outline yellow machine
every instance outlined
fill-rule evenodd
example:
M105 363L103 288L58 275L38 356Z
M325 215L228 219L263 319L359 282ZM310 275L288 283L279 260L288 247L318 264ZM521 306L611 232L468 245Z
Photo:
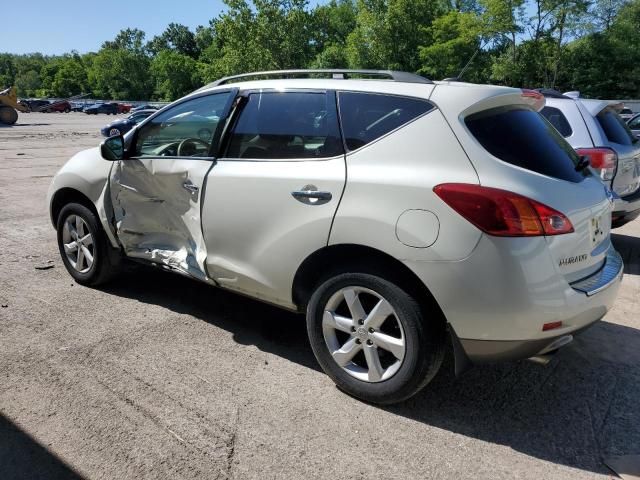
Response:
M18 111L25 112L29 111L27 106L18 102L15 87L11 87L0 92L0 124L4 124L11 125L15 124L18 118Z

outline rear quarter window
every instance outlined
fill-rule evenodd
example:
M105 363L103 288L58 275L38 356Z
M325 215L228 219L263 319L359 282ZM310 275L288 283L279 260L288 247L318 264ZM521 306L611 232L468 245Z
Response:
M345 143L348 150L352 151L368 144L432 110L434 106L426 100L381 94L346 92L338 93L340 116Z
M553 107L545 106L540 113L554 126L563 137L567 137L571 136L573 132L571 127L567 119L561 110Z
M637 141L628 126L612 108L604 108L596 117L608 140L611 142L623 145L631 145Z
M581 181L589 174L587 169L577 172L575 167L579 162L579 156L554 127L539 113L521 105L512 105L487 110L468 116L464 121L471 133L490 154L505 162L543 175L577 183Z

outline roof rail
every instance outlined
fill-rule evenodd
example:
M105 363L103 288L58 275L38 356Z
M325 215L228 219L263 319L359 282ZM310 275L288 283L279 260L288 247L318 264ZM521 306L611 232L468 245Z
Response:
M401 71L381 70L353 69L294 69L290 70L279 70L255 72L225 77L218 80L207 85L202 88L210 88L226 84L236 80L241 80L256 77L291 78L320 75L330 75L334 79L349 79L353 76L364 77L379 77L397 82L414 83L432 84L432 81L419 75Z

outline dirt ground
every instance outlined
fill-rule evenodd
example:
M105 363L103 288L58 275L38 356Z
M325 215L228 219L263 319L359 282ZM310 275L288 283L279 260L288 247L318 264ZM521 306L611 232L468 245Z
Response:
M617 230L612 239L626 260L626 274L617 304L604 320L580 336L545 368L527 361L476 368L455 379L450 358L430 387L405 404L384 409L367 405L342 394L318 368L307 341L303 318L181 277L147 269L132 272L103 289L89 289L74 283L61 264L44 199L53 173L73 154L100 142L99 128L114 117L73 114L22 114L17 126L0 128L0 450L0 478L181 479L324 479L467 479L489 478L550 479L610 478L602 459L610 455L640 454L640 220Z

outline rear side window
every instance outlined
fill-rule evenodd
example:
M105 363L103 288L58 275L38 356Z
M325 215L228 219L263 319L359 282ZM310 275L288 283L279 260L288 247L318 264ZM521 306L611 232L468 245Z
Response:
M340 137L334 97L323 93L299 92L262 92L250 94L246 104L241 112L230 139L226 157L231 158L264 159L308 159L333 157L344 153Z
M471 115L464 120L472 134L489 153L507 163L551 177L579 183L588 173L588 169L577 172L575 167L579 162L579 156L554 127L540 114L521 105L513 105L487 110Z
M545 106L540 113L554 126L563 137L567 137L571 136L573 132L569 123L565 116L559 109L552 107Z
M345 92L340 92L338 97L341 122L346 145L349 151L357 149L377 139L433 109L433 105L429 101L419 99L377 94Z
M604 108L596 117L606 136L609 141L615 143L623 145L630 145L637 141L630 130L628 126L612 108Z

